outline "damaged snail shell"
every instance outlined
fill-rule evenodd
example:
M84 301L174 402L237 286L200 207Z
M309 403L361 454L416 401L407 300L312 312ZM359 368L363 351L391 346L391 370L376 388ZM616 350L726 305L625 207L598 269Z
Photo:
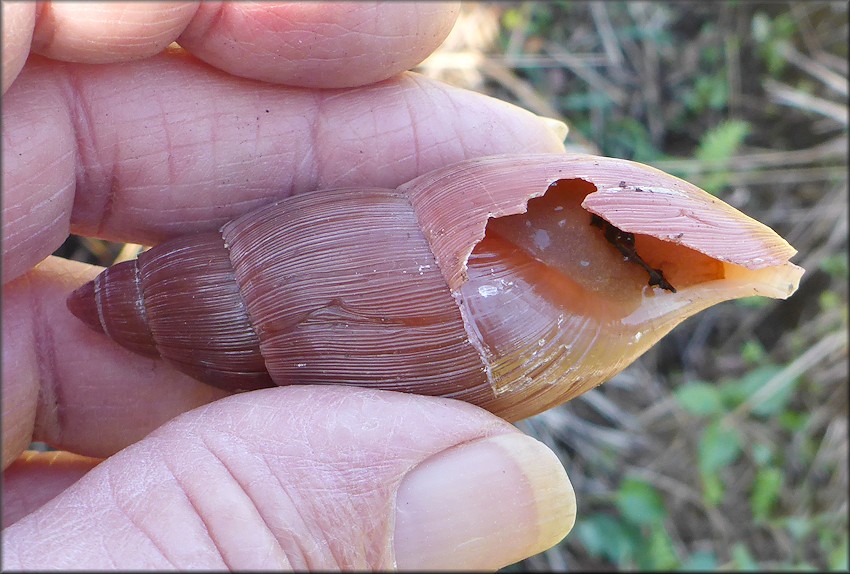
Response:
M518 420L564 402L614 376L687 317L718 302L751 295L786 298L796 290L803 270L788 261L796 251L772 230L683 180L635 162L584 155L502 155L469 160L426 174L396 189L340 189L303 193L265 206L225 224L220 230L176 238L110 268L69 296L68 308L86 324L136 353L165 359L176 368L207 383L234 391L289 384L346 384L456 398L471 402L510 420Z

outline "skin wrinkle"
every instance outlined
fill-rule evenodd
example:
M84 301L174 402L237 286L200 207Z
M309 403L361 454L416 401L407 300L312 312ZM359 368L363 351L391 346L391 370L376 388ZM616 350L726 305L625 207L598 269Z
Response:
M300 443L309 450L293 462L300 462L300 465L290 463L282 466L292 469L295 476L302 475L316 476L328 478L336 476L343 484L338 487L346 493L352 484L357 484L343 475L353 466L364 465L362 460L349 460L343 452L328 453L324 440L318 443L312 440L312 434L309 430L311 422L315 420L316 412L308 411L297 415L295 420L302 420L306 428L297 435L305 440ZM337 544L322 535L323 546L330 554L337 568L354 568L361 569L367 566L367 563L351 564L343 557L352 553L345 550L351 547L351 541L347 539L336 539ZM356 505L346 504L344 510L338 510L342 501L330 495L324 505L311 505L312 513L317 516L329 516L338 514L342 516L358 516ZM336 428L345 427L341 420L332 416L340 408L345 411L344 403L346 399L337 397L328 409L329 420L325 421L327 428ZM345 503L357 499L365 488L345 497ZM317 495L313 499L319 503L325 498L323 490L314 489ZM367 553L356 554L366 559ZM349 402L359 403L355 399L349 399ZM312 468L303 470L307 464ZM368 567L375 568L377 565L372 564ZM332 527L328 534L334 533ZM320 479L317 484L324 484ZM338 521L331 519L331 524ZM263 453L267 456L273 453Z
M108 472L110 468L107 464L105 474L113 505L136 531L143 535L157 551L160 557L170 566L175 569L179 566L172 562L155 538L145 527L134 518L133 513L126 508L118 494L116 483L112 472ZM111 555L109 548L105 546L105 555Z
M311 535L313 540L323 540L324 538L320 529L318 531L305 518L305 516L285 485L277 474L272 469L264 453L260 453L259 460L263 462L268 471L270 476L274 477L280 489L280 493L289 501L289 506L294 512L300 524L293 528L296 532L300 530ZM295 547L301 560L296 562L291 553L286 551L281 543L281 549L288 558L289 562L289 566L296 570L312 570L317 569L322 565L311 560L311 555L303 545L300 536L290 536L288 539ZM323 547L329 547L326 543Z
M75 144L75 163L76 179L73 191L76 205L77 190L86 189L90 186L89 166L102 166L104 162L96 161L95 157L101 148L98 144L96 125L90 106L82 91L82 84L73 66L58 65L65 81L60 83L60 89L64 95L73 131L73 140ZM116 194L119 177L117 162L113 161L106 165L112 165L111 173L107 175L110 182L106 196L101 199L99 223L96 231L99 235L110 218ZM73 211L72 207L72 213L68 214L70 223Z
M415 116L414 108L411 104L409 91L402 92L405 106L409 119L409 124L411 128L411 136L413 141L415 169L416 173L423 173L421 162L423 147L417 128L417 124L414 120Z
M465 144L464 131L457 129L457 125L453 123L451 126L451 128L454 134L455 138L460 144L461 149L467 149L467 145ZM436 92L444 96L443 100L448 103L452 110L456 113L459 111L457 104L453 99L447 96L445 90L440 90L442 91Z
M24 187L32 184L40 178L44 172L53 170L57 166L66 160L67 156L71 155L73 151L69 151L64 154L55 157L46 164L39 165L39 171L33 171L29 176L22 180L15 182L16 186ZM36 210L54 201L62 195L66 188L61 188L53 194L39 201L35 205L28 206L27 210ZM67 186L71 186L70 181Z
M35 23L33 32L31 50L38 52L51 48L54 42L57 28L55 15L53 12L53 7L51 2L38 2Z
M15 261L18 251L32 251L44 258L62 243L70 228L68 204L72 196L67 193L70 181L57 182L59 188L42 199L39 193L43 186L53 187L41 180L54 178L54 173L64 174L63 162L67 162L72 152L69 145L67 151L50 158L36 170L24 168L15 169L25 154L38 153L45 146L49 147L57 142L47 142L41 137L44 133L39 130L37 143L33 142L22 126L18 128L11 128L4 138L6 146L3 156L10 155L7 167L10 171L4 171L4 186L8 190L3 211L4 234L7 242L4 246L4 260L17 271L3 278L7 282L25 271L17 268L21 261ZM30 217L34 212L50 217L49 222L39 221L38 217ZM13 175L17 170L27 174L23 180L15 181ZM44 106L46 100L53 99L36 97L36 107ZM12 141L19 142L17 156L11 150L13 146ZM15 97L16 101L22 96L19 92Z
M166 9L157 6L157 21L150 21L138 20L133 23L138 28L170 28L166 26L162 24L168 24L182 20L181 14L183 13L182 7L174 7ZM135 37L142 39L158 40L168 38L173 34L166 30L156 37L141 35ZM124 40L134 37L120 34L113 35L106 35L102 37ZM114 29L111 18L104 18L103 22L110 24L110 30ZM151 41L146 41L143 45L148 45Z
M26 47L32 43L32 28L35 22L35 14L32 5L3 3L2 10L2 18L4 26L4 49L2 55L2 89L4 93L11 84L14 78L19 74L25 63L27 52Z
M211 17L206 20L206 26L201 29L197 35L203 38L201 46L205 46L209 36L210 31L220 26L222 23L224 16L224 12L229 6L227 2L222 2L217 5L213 4L214 10ZM221 38L228 38L228 34L222 34ZM202 7L198 10L203 10L207 8Z
M61 48L67 48L78 57L91 55L98 60L102 60L105 55L125 59L137 59L158 52L170 43L179 29L172 25L184 21L187 5L160 6L154 7L158 21L145 21L149 7L139 7L115 4L101 9L97 6L87 6L82 14L71 14L65 9L61 23L57 24L56 14L52 11L49 23L36 28L35 51L50 54L61 51ZM88 31L99 26L100 34L82 37L62 35L62 45L58 51L55 46L57 29L62 30L67 23L70 27L81 26ZM50 6L51 11L54 9L49 2L39 4ZM160 33L150 34L149 30L155 31L161 29ZM141 52L131 48L142 48Z
M172 135L166 107L163 102L161 92L155 92L154 99L159 108L160 112L159 116L161 120L161 130L164 137L165 143L166 162L168 174L168 178L171 183L177 182L179 178L178 174L179 170L175 162L174 146L173 145L174 139Z
M37 361L38 383L38 396L34 416L33 437L39 437L58 444L62 444L64 423L61 407L63 402L62 387L57 368L53 332L41 301L31 280L27 279L26 290L32 311L32 330Z
M169 174L171 181L169 188L178 191L183 184L193 189L204 182L184 184L177 183L177 174L179 170L174 163L174 151L183 147L190 148L198 143L192 142L175 146L172 142L172 137L168 127L169 123L166 119L167 114L164 106L160 104L160 112L150 117L160 119L168 141L166 154L169 167ZM224 223L225 219L215 218L191 217L184 221L174 221L170 227L176 230L182 228L185 223L196 223L204 221L210 221L219 224ZM127 193L133 191L143 191L148 186L115 186L115 193ZM153 207L129 208L130 212L143 212L152 211L161 213L161 209ZM193 206L181 207L180 211L208 211L208 206ZM213 120L209 125L212 133L211 141L215 142L219 140L216 136L216 127L219 123ZM250 204L258 205L267 201L254 200L240 200L231 205ZM217 183L213 175L208 185L213 185ZM213 155L215 155L217 147L213 146ZM212 162L217 165L221 165L221 162ZM99 226L102 230L103 224Z
M325 67L332 72L337 66L335 61L340 56L348 59L355 67L365 61L356 54L365 50L363 46L373 46L374 55L368 58L368 63L377 65L379 69L386 68L386 62L397 62L401 49L396 46L399 38L410 36L401 32L395 34L378 32L381 28L373 23L378 14L387 11L384 7L359 6L345 11L345 7L333 7L342 12L331 23L323 22L317 16L323 12L306 9L276 9L266 6L253 8L246 6L223 15L224 22L219 25L214 34L210 32L211 25L201 18L196 25L188 27L192 41L186 40L187 45L203 47L210 60L221 61L223 68L235 67L227 52L228 45L227 34L246 29L253 31L238 47L245 57L257 56L259 77L276 77L278 73L271 64L273 59L278 64L296 63L295 67L286 65L284 74L296 83L306 81L310 83L305 71L309 64L331 63ZM443 9L435 26L435 34L425 35L432 40L439 35L436 31L446 27L447 17L456 15ZM417 28L421 23L403 20L404 28ZM357 34L350 31L362 22L366 32ZM228 26L227 20L241 18L238 23ZM339 55L339 43L349 48ZM389 44L393 49L381 49L382 44ZM309 50L303 49L305 41L309 46ZM420 55L412 55L412 59L418 59ZM347 79L344 83L349 84L353 80ZM287 19L286 14L296 14ZM357 22L349 21L356 16ZM390 39L382 42L383 36ZM312 62L306 58L315 58Z
M4 446L9 447L13 446L21 450L25 449L34 433L34 427L37 417L40 399L40 385L33 398L33 390L25 382L22 389L20 384L15 386L15 391L9 390L4 394L3 411L4 418L3 423L3 430L8 433L7 436L16 437L21 436L13 444L7 444L4 440ZM17 418L13 416L6 410L11 405L10 394L14 400L16 407L28 411L34 403L35 408L32 419L28 416ZM24 289L30 299L34 296L31 286L31 278L27 276L20 279ZM36 323L29 322L28 329L30 340L34 343L38 340L36 333ZM4 448L2 461L5 469L13 460L14 455ZM6 429L7 421L14 421L15 425ZM17 427L22 427L20 432L15 432ZM35 351L38 347L33 345Z
M217 541L210 531L209 526L200 507L195 502L192 496L189 495L189 491L184 484L180 477L180 473L177 473L166 455L160 458L174 480L175 484L183 495L187 502L194 512L195 515L203 526L207 538L217 554L224 564L230 567L225 558L222 550Z
M40 244L50 244L59 226L58 224L66 219L67 213L60 211L48 222L30 222L27 226L21 227L18 232L10 234L4 241L8 244L3 247L8 253L12 253L21 246L29 242ZM8 221L4 221L4 225L8 225L13 222ZM63 227L67 230L68 226L67 221ZM22 219L28 215L28 213L20 218Z
M225 461L225 457L220 456L211 446L205 435L202 434L198 436L206 450L224 470L239 490L252 505L254 512L262 526L269 534L271 538L275 541L283 556L287 556L285 552L274 534L274 532L260 510L260 506L251 495L248 488L244 487L236 474ZM208 527L208 533L218 549L223 560L230 571L235 567L242 568L239 564L233 565L223 550L214 533ZM207 524L206 520L202 516L202 520ZM237 437L230 436L231 440ZM290 562L287 557L287 562Z

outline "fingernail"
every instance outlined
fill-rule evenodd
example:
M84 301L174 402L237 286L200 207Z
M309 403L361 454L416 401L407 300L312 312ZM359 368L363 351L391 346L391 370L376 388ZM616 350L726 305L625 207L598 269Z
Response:
M454 447L431 457L418 466L405 477L398 490L394 544L398 569L432 570L437 569L477 569L496 570L552 547L569 532L575 521L575 499L573 489L562 465L553 452L540 442L517 432L490 437Z
M542 120L549 130L553 132L559 139L562 143L566 138L569 131L568 125L563 121L552 118L541 116L537 116Z

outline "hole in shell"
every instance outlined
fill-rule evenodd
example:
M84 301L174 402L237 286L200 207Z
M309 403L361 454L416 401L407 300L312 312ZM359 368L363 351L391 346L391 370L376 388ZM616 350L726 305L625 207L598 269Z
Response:
M644 264L626 256L602 225L593 224L591 214L580 206L584 198L597 189L593 184L581 179L564 179L553 183L543 196L529 200L526 213L490 219L485 230L485 236L474 248L467 262L468 281L460 288L468 318L472 319L477 337L485 349L497 349L503 340L516 340L519 330L533 333L537 340L546 340L555 327L552 323L553 315L568 329L594 331L600 324L618 322L628 316L649 299L682 296L687 287L724 277L724 264L687 247L638 233L630 234L627 243ZM651 283L654 279L648 269L657 269L678 293ZM514 309L523 309L523 315L517 318Z

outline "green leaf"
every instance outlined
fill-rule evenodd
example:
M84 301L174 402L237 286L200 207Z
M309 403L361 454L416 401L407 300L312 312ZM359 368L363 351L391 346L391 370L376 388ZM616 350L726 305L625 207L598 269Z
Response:
M679 569L683 571L712 571L717 569L717 559L713 551L695 551L682 563Z
M730 159L736 152L749 132L750 127L747 122L739 120L730 120L721 123L704 134L694 156L698 159L705 161L725 161Z
M762 443L757 443L752 446L752 456L754 461L757 466L764 466L772 460L773 456L773 450L770 445Z
M761 417L767 417L775 415L785 410L799 382L799 378L795 378L791 382L776 389L770 396L753 406L752 413ZM782 370L781 366L768 364L757 368L745 375L741 380L741 386L747 390L747 396L750 396L758 391L776 375Z
M810 520L806 518L796 516L798 517L789 517L786 522L785 525L790 535L796 540L800 540L808 534L812 528L812 524Z
M678 387L674 392L674 396L681 406L687 411L697 415L705 415L716 414L724 411L724 407L719 389L714 385L699 381L694 381Z
M587 111L595 109L600 110L604 110L612 107L614 103L610 96L604 92L593 91L583 93L579 92L570 94L563 97L559 100L561 107L566 111Z
M634 479L624 479L616 495L616 506L625 519L636 524L656 524L662 522L668 515L662 498L655 487L645 481Z
M828 312L838 308L842 302L842 297L837 292L830 290L826 290L821 293L818 298L819 306L822 312Z
M576 536L591 556L604 558L615 564L619 565L634 555L634 551L637 545L633 532L626 528L621 521L603 513L595 513L579 521L575 528Z
M697 76L693 84L693 89L683 95L684 103L687 109L696 114L702 114L709 110L719 110L725 107L728 101L729 90L727 80L724 72L721 70L714 74L707 74Z
M829 553L829 566L831 570L846 570L848 566L848 539L844 538L840 544Z
M630 117L610 121L605 131L605 154L614 157L629 158L641 162L652 162L661 155L658 149L653 145L651 136L644 124Z
M759 469L753 481L750 497L751 508L756 521L761 522L768 519L771 511L779 497L784 479L783 473L777 467L764 467Z
M767 355L765 348L757 339L748 339L742 346L740 354L744 361L751 365L756 365L764 361Z
M723 165L734 156L749 132L750 128L749 123L738 120L729 120L718 125L704 134L695 153L696 159L714 164L719 162L715 172L701 178L700 183L703 188L710 193L716 195L728 184L729 174Z
M502 24L506 30L511 31L518 27L526 22L526 19L517 8L512 8L505 11L502 16Z
M639 565L642 570L671 570L678 567L679 561L675 551L673 543L667 530L659 523L651 527L648 544L644 545L639 548L639 555L638 559Z
M735 461L741 453L741 441L737 429L722 425L720 418L707 426L702 432L698 447L698 463L703 486L703 495L705 503L709 506L715 506L721 502L725 493L725 487L717 472Z
M703 495L704 503L710 507L717 507L722 501L725 494L725 487L723 483L716 474L703 474L702 477Z
M731 554L732 559L735 565L734 569L745 571L755 571L759 570L759 566L747 547L742 543L738 542L732 547Z
M802 430L808 423L811 417L809 413L805 413L788 410L781 413L778 418L778 421L781 427L786 430L792 432L796 432Z
M824 258L819 265L820 269L827 273L834 279L846 279L850 274L847 253L837 253Z
M720 385L720 392L727 405L735 407L758 391L783 369L780 365L766 364L752 370L739 379L725 382ZM799 377L778 389L768 397L752 407L753 414L763 417L777 415L784 412L799 382Z
M708 425L704 430L700 439L698 448L699 468L704 475L711 474L734 462L741 453L741 441L737 429L733 427L726 427L718 420Z

